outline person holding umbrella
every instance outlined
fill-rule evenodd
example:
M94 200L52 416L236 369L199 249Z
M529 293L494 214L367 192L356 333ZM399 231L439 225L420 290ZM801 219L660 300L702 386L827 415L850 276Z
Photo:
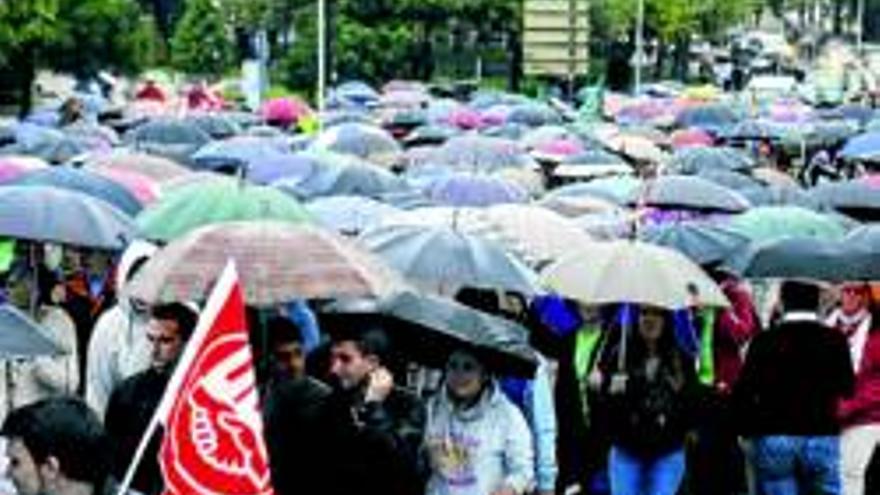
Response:
M425 446L430 467L427 495L523 495L532 489L534 474L534 452L530 430L521 412L502 392L494 379L486 361L480 358L479 353L463 344L457 349L452 351L446 362L443 384L440 392L429 401L427 426L425 432Z
M621 310L622 335L631 334L619 339L620 345L607 347L591 380L592 386L598 390L609 422L611 446L609 457L609 471L612 495L672 495L677 493L685 472L684 442L686 434L692 426L694 397L697 380L694 364L676 344L673 314L669 311L647 306L640 307L636 316L632 306L624 306Z

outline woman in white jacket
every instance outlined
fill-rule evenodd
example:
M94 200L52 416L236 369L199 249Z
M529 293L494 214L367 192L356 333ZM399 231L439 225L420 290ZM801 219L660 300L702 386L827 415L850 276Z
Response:
M428 402L428 418L426 430L426 447L430 468L427 495L521 495L531 490L533 484L534 456L531 432L520 411L500 390L484 364L474 353L459 349L449 357L446 364L444 387Z

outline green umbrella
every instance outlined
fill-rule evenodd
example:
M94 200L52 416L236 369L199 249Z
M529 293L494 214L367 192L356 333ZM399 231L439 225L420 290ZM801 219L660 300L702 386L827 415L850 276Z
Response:
M791 237L807 237L831 240L843 238L846 233L846 227L832 216L793 206L768 206L755 208L734 217L730 223L731 229L745 235L755 242L764 243Z
M222 222L245 220L275 220L297 223L311 222L311 218L306 209L293 198L276 189L264 186L252 185L233 178L228 178L187 185L173 191L165 196L157 203L142 212L136 219L138 226L146 237L163 241L173 240L200 226Z

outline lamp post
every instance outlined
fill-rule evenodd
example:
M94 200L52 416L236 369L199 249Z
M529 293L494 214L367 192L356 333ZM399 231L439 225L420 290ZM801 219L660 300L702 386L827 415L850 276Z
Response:
M634 85L634 91L637 95L641 93L642 77L642 64L644 56L644 8L645 10L644 0L638 0L637 5L637 11L635 37L634 73L635 78Z

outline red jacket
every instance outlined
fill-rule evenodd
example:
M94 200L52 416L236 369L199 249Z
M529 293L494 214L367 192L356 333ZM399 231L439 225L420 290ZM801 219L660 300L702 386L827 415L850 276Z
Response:
M838 411L842 427L847 427L871 424L880 424L880 330L876 321L867 341L862 357L861 368L856 376L855 391L852 397L841 401Z
M728 388L732 387L737 380L743 365L742 349L759 331L759 324L757 320L757 314L749 292L737 281L727 281L721 284L721 288L731 303L731 307L721 312L716 323L714 339L715 382Z

